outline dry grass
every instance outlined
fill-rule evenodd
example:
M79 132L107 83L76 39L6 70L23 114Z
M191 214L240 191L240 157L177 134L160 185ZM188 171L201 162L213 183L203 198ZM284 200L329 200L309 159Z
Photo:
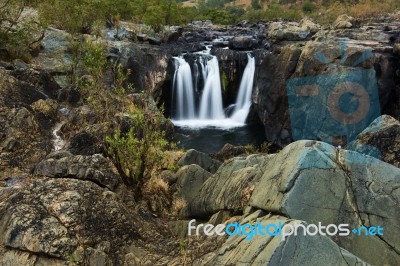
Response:
M363 0L358 3L350 7L349 14L354 17L359 18L364 18L362 19L373 17L377 17L392 12L400 7L400 5L399 1L395 0L376 1L374 0Z
M173 200L172 207L172 212L174 215L178 215L181 210L187 206L187 201L181 198L176 198Z
M162 179L159 177L154 177L156 178L152 178L145 184L145 188L144 188L146 193L160 193L158 192L168 193L169 189L169 185Z

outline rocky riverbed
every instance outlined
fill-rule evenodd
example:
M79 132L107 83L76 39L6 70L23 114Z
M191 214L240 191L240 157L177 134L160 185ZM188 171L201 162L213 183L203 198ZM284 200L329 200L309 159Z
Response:
M256 59L256 70L253 96L252 123L262 123L268 140L282 146L282 150L273 154L247 154L243 147L226 146L220 153L212 156L193 150L170 154L178 169L161 169L159 176L169 186L148 188L139 200L131 190L104 151L104 137L108 132L89 105L82 104L80 91L66 85L71 59L68 33L55 29L47 29L40 54L29 65L20 61L0 62L0 227L0 261L2 265L295 265L400 265L400 259L400 157L400 95L399 90L400 14L383 16L379 23L365 23L342 15L332 27L323 27L306 19L300 22L243 23L230 27L222 27L200 22L172 29L164 39L134 34L102 39L108 47L108 59L118 62L131 71L127 81L134 83L136 91L146 90L151 97L167 102L171 79L171 57L184 52L195 52L212 45L212 53L218 57L221 70L228 79L225 100L229 100L240 80L238 73L244 68L244 51L252 51ZM293 141L286 87L289 78L330 74L333 69L315 58L315 51L322 48L333 64L346 71L374 68L376 75L381 115L354 138L351 151L316 140ZM257 236L249 242L245 236L188 236L188 223L194 218L200 223L283 224L349 224L350 228L380 226L384 228L384 236L326 236L290 236L283 242L280 237ZM362 148L363 144L377 147L381 155L378 160ZM347 55L343 60L338 40L346 39ZM373 55L353 66L366 50ZM54 129L60 139L54 146Z

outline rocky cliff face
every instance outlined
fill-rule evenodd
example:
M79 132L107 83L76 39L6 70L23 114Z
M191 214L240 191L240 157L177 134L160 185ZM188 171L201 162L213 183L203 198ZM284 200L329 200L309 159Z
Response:
M227 106L234 102L246 61L246 53L251 51L256 59L256 65L251 122L262 123L268 140L283 146L293 141L292 128L288 99L288 82L293 79L312 78L321 85L323 78L338 75L344 80L349 73L361 70L374 70L379 100L379 112L400 118L399 108L400 96L398 92L399 81L399 33L397 29L400 23L393 17L388 16L380 23L361 26L349 17L342 16L332 28L322 27L306 19L299 22L282 22L246 24L225 28L203 24L194 24L181 28L167 36L165 42L155 44L142 36L141 43L133 43L129 40L105 40L108 50L108 59L121 64L130 71L128 80L136 91L146 90L156 98L161 97L168 110L171 98L172 56L204 50L206 45L210 45L212 54L217 56L220 66L224 101ZM43 51L35 61L56 75L57 81L67 74L71 56L68 52L68 45L70 38L66 33L50 28L44 38ZM305 121L332 119L328 116L324 118L310 113L301 118ZM318 94L318 101L325 102L329 91ZM376 116L364 121L365 128ZM108 79L112 79L114 74L110 70ZM320 108L326 111L328 107L326 103ZM300 106L298 112L306 106ZM364 56L367 52L372 56Z
M398 91L399 81L399 33L397 29L399 24L395 17L386 17L379 23L361 26L349 16L341 16L331 28L318 25L305 18L298 23L292 22L279 22L244 25L228 28L221 28L202 25L194 25L183 29L173 47L168 43L159 50L168 50L174 54L187 51L191 52L201 50L204 46L193 46L200 43L211 46L211 53L217 56L220 66L224 100L226 106L234 101L246 61L246 52L252 52L256 59L256 69L253 96L253 111L259 119L251 119L264 124L267 139L283 146L293 141L292 130L288 99L288 82L293 79L312 78L324 89L324 79L340 79L344 81L352 73L364 70L374 71L374 78L377 88L378 96L379 113L386 114L399 118L400 112L398 106L400 99ZM326 102L329 91L319 93L317 101ZM303 120L325 119L314 114L310 116L305 116ZM170 100L165 90L170 90L170 84L164 87L165 102ZM376 116L363 120L365 128ZM327 103L320 109L328 109ZM301 105L299 109L306 107ZM173 72L169 71L171 77Z
M214 46L213 51L220 59L221 70L236 83L242 66L245 50L252 49L257 61L256 81L253 96L254 109L265 126L268 138L283 145L291 140L290 108L287 99L287 80L307 76L329 76L339 69L344 73L369 69L374 69L381 112L394 115L379 117L354 138L351 151L319 141L304 140L291 143L277 154L257 154L228 158L246 152L243 148L228 147L217 157L227 160L220 162L194 150L169 155L167 159L176 160L181 168L175 173L167 169L159 174L163 190L157 190L152 182L144 193L149 200L138 200L123 180L113 163L104 156L102 139L107 132L106 123L122 122L118 115L111 121L100 121L89 105L81 105L81 93L72 88L60 86L69 70L61 68L70 63L66 34L54 30L45 37L43 53L35 60L41 66L29 66L20 62L0 63L0 219L0 265L231 265L242 263L248 265L350 265L369 264L400 265L400 245L398 223L400 216L399 124L398 93L398 34L395 21L353 29L352 22L343 18L334 29L322 29L309 22L241 26L230 30L214 27L211 32L208 25L191 25L189 31L171 35L168 42L178 41L179 45L154 46L118 41L108 42L109 56L133 69L130 80L140 88L147 88L155 97L168 76L168 61L170 56L182 51L196 51L205 47L193 44L206 38ZM291 235L284 242L280 237L256 236L250 242L245 236L188 236L188 223L192 218L215 225L220 223L307 225L320 222L324 225L346 223L352 228L379 226L384 227L384 235L357 236L354 232L347 236L318 235L314 236ZM347 51L345 58L337 45L338 37L346 37ZM65 144L56 152L55 135L61 136ZM328 60L323 62L314 56L321 48ZM364 149L365 145L375 146L381 153L376 154ZM175 210L160 216L159 211L168 208ZM372 56L361 57L368 50L372 50ZM41 68L47 66L51 74ZM323 103L323 95L316 100ZM221 46L233 48L226 51Z
M303 77L314 78L316 83L331 75L331 79L339 79L333 75L350 75L354 71L371 69L375 71L379 95L380 111L398 117L399 112L396 107L399 100L397 91L398 81L397 73L399 68L398 57L395 50L398 32L390 29L395 29L397 24L393 23L388 26L372 26L343 30L321 30L313 35L313 39L308 41L298 41L294 42L289 40L284 41L280 40L275 44L273 52L265 55L261 54L259 63L253 95L255 107L266 129L266 135L270 140L283 145L291 141L291 131L288 101L287 82L294 78L298 79ZM320 121L324 119L318 114L308 113L304 115L304 120ZM330 92L321 92L316 101L323 103ZM367 51L371 51L371 57L362 58ZM320 53L327 57L325 62L319 57ZM365 122L365 127L372 122L373 118ZM326 105L321 109L328 109Z

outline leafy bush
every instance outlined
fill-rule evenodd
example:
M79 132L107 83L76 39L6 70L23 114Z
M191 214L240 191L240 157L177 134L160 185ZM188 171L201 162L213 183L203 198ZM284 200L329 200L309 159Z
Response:
M312 2L308 0L309 1L304 2L303 7L302 6L303 11L308 13L314 11L314 7L315 8L313 3Z
M123 177L126 183L134 188L136 192L140 194L144 183L149 179L149 176L146 177L145 172L149 173L162 159L164 151L168 148L168 142L165 137L165 131L161 130L163 118L161 113L153 113L151 118L144 110L136 109L126 114L131 124L129 131L125 133L117 129L113 135L106 137L107 149L109 155L113 160Z
M251 0L251 7L255 10L260 10L262 7L260 3L260 0Z

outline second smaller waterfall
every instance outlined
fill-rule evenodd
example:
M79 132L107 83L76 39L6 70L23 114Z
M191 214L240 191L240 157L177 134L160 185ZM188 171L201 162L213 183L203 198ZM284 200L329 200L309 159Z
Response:
M251 104L252 88L253 88L255 68L255 59L249 54L247 54L248 62L243 73L235 105L234 111L231 117L231 119L240 123L245 123L250 110Z
M195 109L193 87L190 65L182 58L174 57L176 64L175 68L174 83L174 90L176 86L176 91L174 94L177 109L176 112L176 117L178 120L185 119L195 119Z

